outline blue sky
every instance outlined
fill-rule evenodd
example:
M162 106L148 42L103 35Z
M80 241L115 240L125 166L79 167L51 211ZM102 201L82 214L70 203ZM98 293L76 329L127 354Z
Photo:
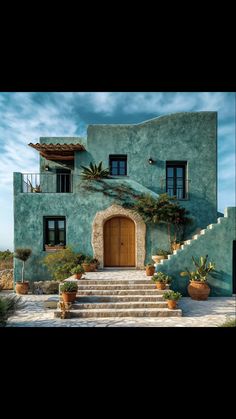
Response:
M213 92L199 92L195 93L179 92L172 93L152 92L125 93L119 92L98 92L92 93L68 92L48 93L40 92L25 92L9 93L0 93L0 250L8 248L13 249L13 196L12 180L14 171L34 173L39 171L39 158L38 153L27 145L30 142L37 142L40 136L86 136L87 125L91 123L137 123L169 113L193 111L218 111L218 210L222 212L226 206L235 206L235 93Z

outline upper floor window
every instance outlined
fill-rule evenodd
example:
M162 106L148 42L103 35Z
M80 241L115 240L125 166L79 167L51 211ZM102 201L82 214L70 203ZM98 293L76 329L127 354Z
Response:
M44 229L45 227L44 236L44 245L54 246L58 245L65 246L66 244L66 224L65 217L45 217L44 220Z
M169 196L176 196L178 200L179 199L184 199L187 197L186 182L186 167L187 163L185 162L169 161L167 162L166 163L166 192L167 192Z
M127 156L125 155L110 155L109 158L109 162L110 174L116 176L126 176L127 174Z

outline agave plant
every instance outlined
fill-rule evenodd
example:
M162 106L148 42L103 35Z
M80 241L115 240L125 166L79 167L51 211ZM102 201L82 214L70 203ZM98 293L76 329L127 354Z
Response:
M82 169L83 167L83 173L82 171L81 176L85 179L96 179L107 178L109 175L109 168L103 169L102 164L102 160L98 165L94 164L91 162L90 161L89 167L81 166Z

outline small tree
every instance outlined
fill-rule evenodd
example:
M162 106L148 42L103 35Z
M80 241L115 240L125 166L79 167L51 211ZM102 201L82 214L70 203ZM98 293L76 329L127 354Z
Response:
M185 208L180 206L175 197L171 197L166 194L161 194L156 198L149 195L142 195L132 206L133 210L140 214L146 223L155 224L166 224L170 248L171 248L171 225L174 229L174 236L176 241L177 234L181 231L182 227L192 220L188 217L189 212Z
M15 257L23 262L22 269L22 277L21 281L24 282L24 275L25 263L28 259L30 256L32 252L32 250L28 248L18 248L15 250L14 257Z

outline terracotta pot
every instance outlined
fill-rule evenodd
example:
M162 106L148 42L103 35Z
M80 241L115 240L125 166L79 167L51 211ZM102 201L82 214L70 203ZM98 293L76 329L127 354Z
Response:
M190 281L190 282L187 288L190 296L193 300L198 300L200 301L207 300L208 297L210 293L210 288L207 284L206 282L198 281Z
M172 243L172 250L177 250L181 248L181 244L179 243Z
M93 266L92 268L91 264L86 263L82 263L83 269L84 267L85 272L92 272L93 270Z
M146 275L149 276L153 276L155 271L155 267L153 266L147 266L146 269Z
M70 302L74 302L75 301L77 292L76 291L74 292L62 292L62 297L64 302L66 303Z
M162 282L156 282L156 288L159 289L163 290L166 289L166 284Z
M17 294L24 294L22 295L28 294L29 288L29 282L27 281L23 282L17 281L15 286L15 290Z
M167 300L168 308L171 309L176 309L177 305L177 301L175 300Z
M161 261L161 260L169 258L167 256L159 255L161 256L157 255L153 255L152 258L152 260L156 263L160 263Z
M97 270L97 264L96 263L92 263L90 265L92 273L93 272Z
M82 273L77 273L73 275L74 279L81 279L82 275Z

